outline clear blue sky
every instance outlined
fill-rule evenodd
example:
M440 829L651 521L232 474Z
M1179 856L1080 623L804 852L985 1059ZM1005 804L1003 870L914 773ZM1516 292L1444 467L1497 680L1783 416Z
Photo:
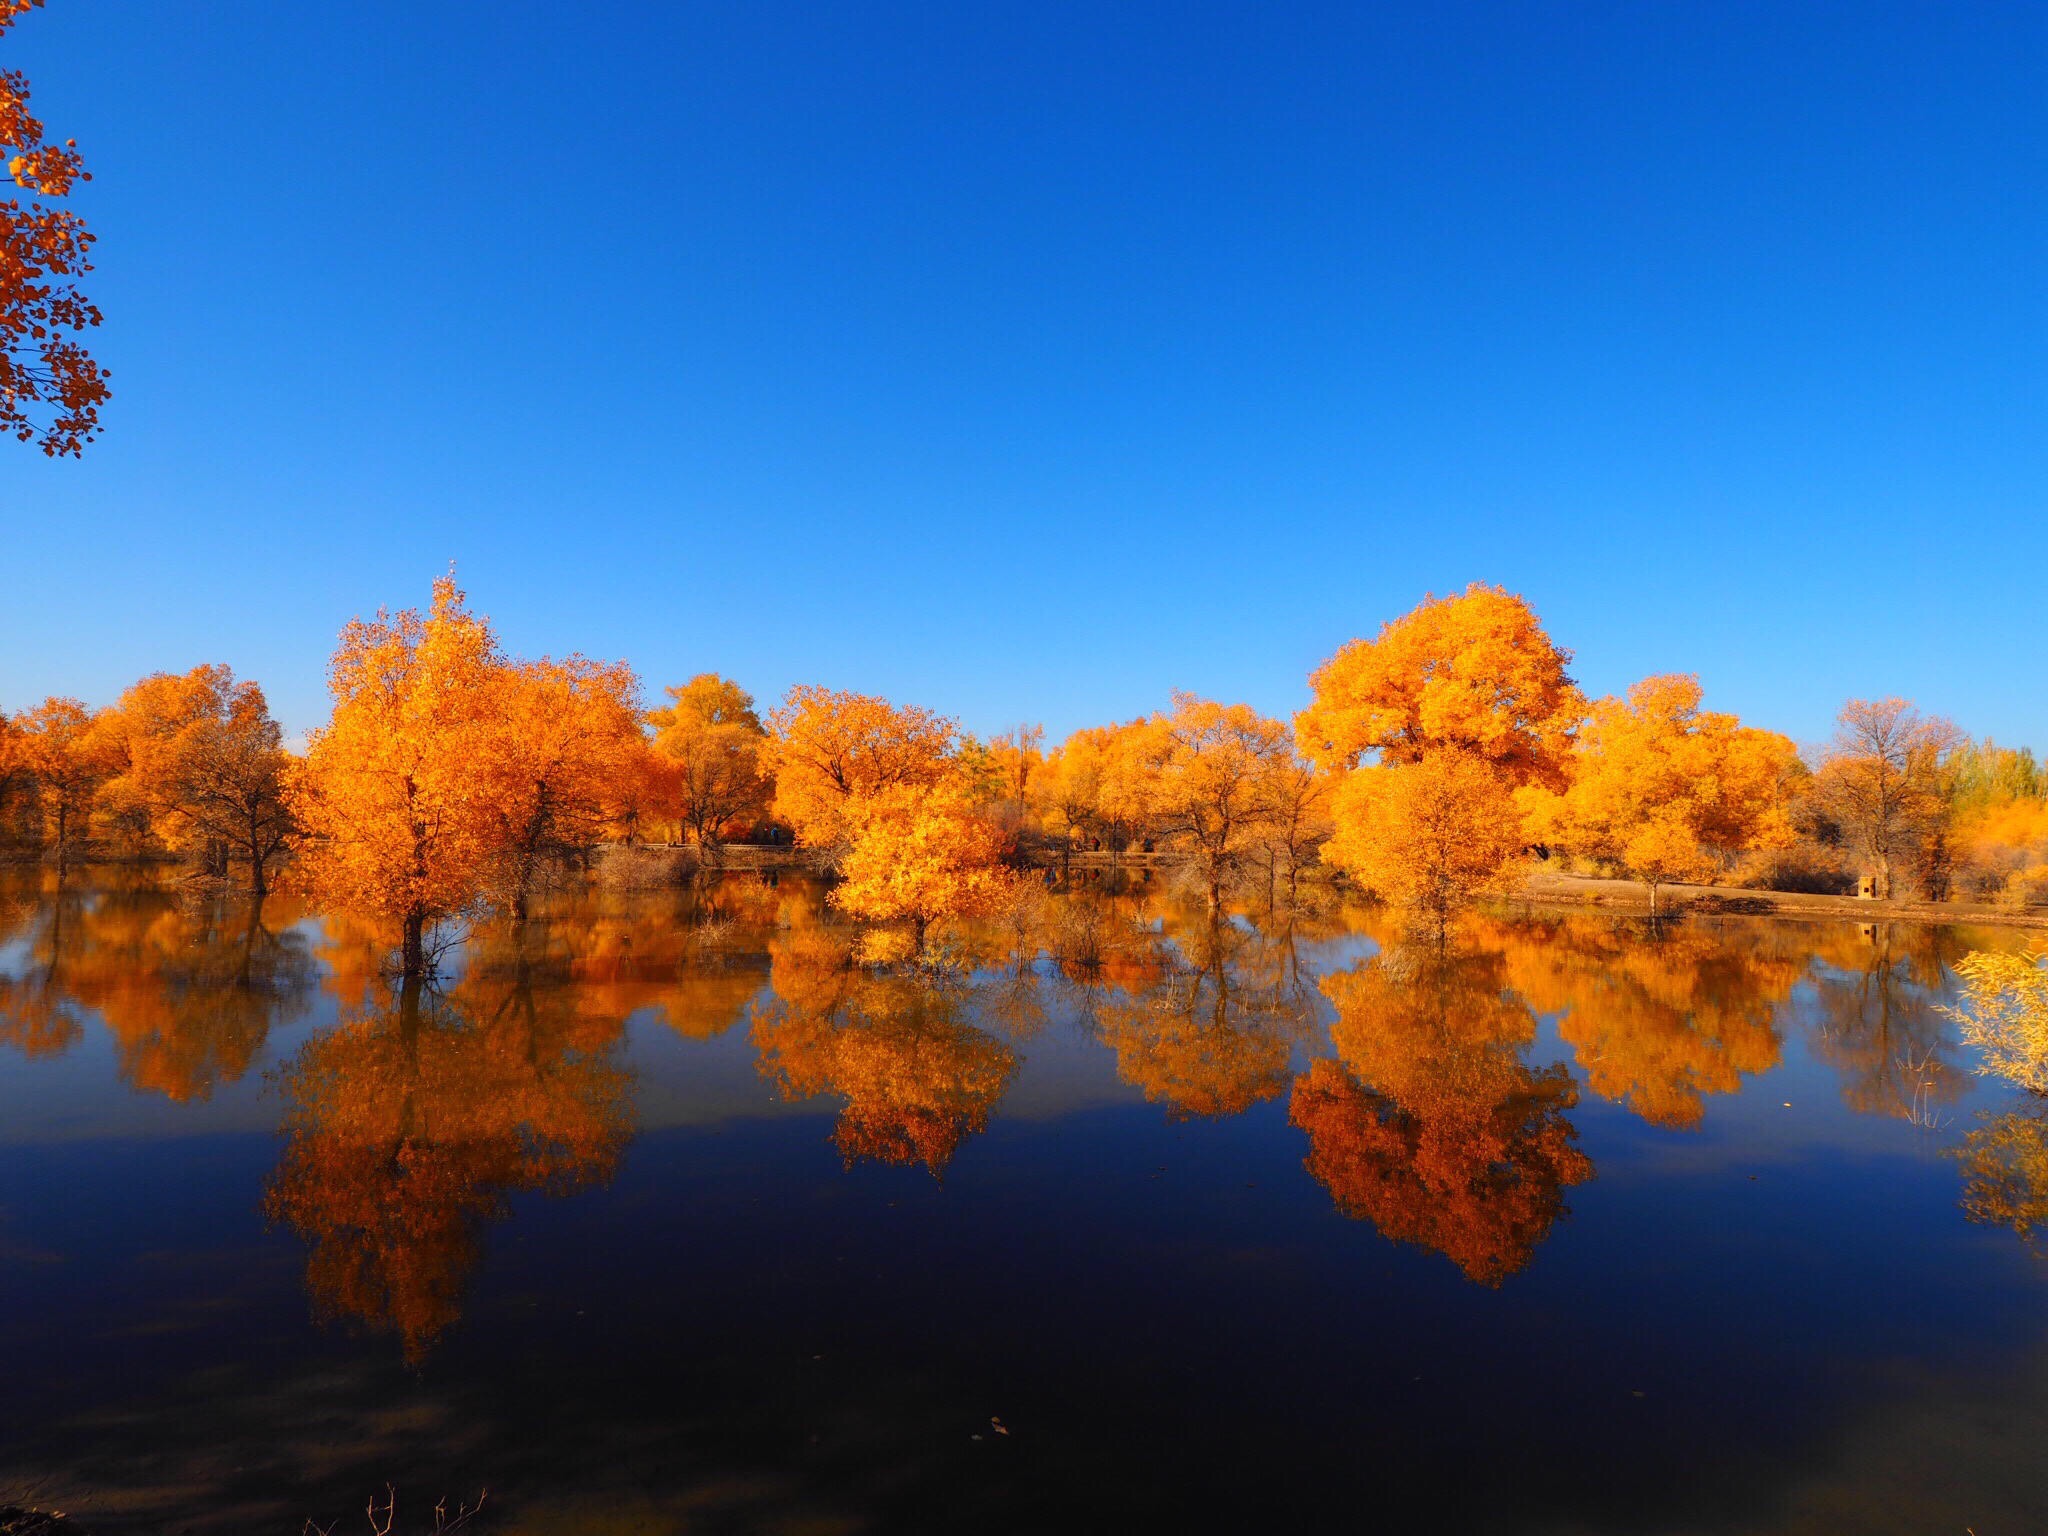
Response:
M324 714L324 658L349 615L421 601L448 561L515 650L628 657L650 687L715 668L769 700L797 680L930 703L987 732L1024 717L1064 730L1157 707L1175 686L1291 711L1315 662L1432 591L1486 578L1527 593L1595 693L1657 670L1697 670L1711 703L1811 741L1847 694L1906 693L1974 731L2048 746L2041 668L2048 494L2048 7L1869 3L1400 5L583 3L54 0L0 41L57 134L77 137L98 177L79 201L99 232L100 351L117 388L103 438L79 464L0 444L0 707L63 691L103 703L141 672L219 659L262 681L292 731Z

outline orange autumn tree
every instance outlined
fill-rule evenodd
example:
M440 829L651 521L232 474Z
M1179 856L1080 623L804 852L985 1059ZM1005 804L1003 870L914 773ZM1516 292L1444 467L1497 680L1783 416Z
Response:
M103 790L108 805L142 817L155 837L171 850L197 853L210 874L225 874L231 856L248 861L252 894L267 892L269 868L286 852L297 830L286 801L285 781L289 760L261 689L254 681L236 681L230 667L204 664L183 675L156 673L129 688L102 721L102 729L113 739L126 766Z
M842 812L848 842L838 868L842 878L829 894L832 903L853 916L882 923L907 922L911 926L914 954L924 957L933 923L992 915L1012 899L1018 882L1004 865L1005 841L1002 830L956 778L927 786L899 784L851 799Z
M1664 675L1645 679L1631 687L1626 699L1605 698L1594 705L1576 740L1570 786L1563 791L1535 783L1520 793L1530 838L1633 875L1648 886L1654 914L1661 883L1709 880L1745 852L1788 846L1795 837L1790 815L1790 787L1799 767L1795 745L1777 733L1744 726L1731 714L1701 711L1701 685L1693 675Z
M120 759L114 741L96 726L97 716L78 700L54 697L13 718L13 759L35 789L41 813L45 848L54 858L60 878L66 872L91 828L91 820L102 786L120 770Z
M832 848L847 838L849 802L901 786L928 787L951 773L959 733L955 722L916 706L898 706L878 697L799 684L768 718L772 741L770 760L776 780L774 811L809 847Z
M1077 843L1122 848L1141 831L1153 806L1159 748L1156 721L1141 719L1126 723L1078 729L1050 753L1030 777L1027 795L1045 830L1062 838L1064 850L1070 853Z
M647 714L657 752L668 771L661 800L701 848L716 849L727 834L764 816L775 791L767 770L768 739L750 694L716 673L701 673L685 684L664 689L670 703Z
M1876 877L1880 897L1893 898L1897 865L1913 861L1929 842L1945 835L1948 807L1946 763L1964 739L1951 721L1922 715L1907 699L1891 698L1873 701L1853 699L1845 703L1815 779L1818 793Z
M523 918L545 868L569 851L591 843L642 749L638 680L629 665L571 658L504 662L484 670L488 714L472 767L475 799L488 811L495 894L514 915Z
M507 665L487 620L471 613L450 575L435 580L430 611L405 610L347 624L328 671L334 709L329 724L311 733L305 758L292 782L292 808L309 837L294 874L311 896L330 909L396 924L404 973L415 977L427 970L426 934L433 925L477 908L488 887L500 823L478 771L499 725L500 675Z
M1354 769L1340 782L1331 807L1336 830L1324 846L1324 858L1351 874L1364 887L1442 939L1454 916L1477 896L1510 891L1521 875L1515 863L1524 845L1521 820L1496 771L1471 753L1453 748L1430 753L1408 765Z
M1384 625L1375 641L1352 640L1310 677L1315 700L1295 720L1302 752L1325 769L1351 769L1366 759L1389 766L1413 763L1436 751L1455 748L1491 765L1508 784L1558 781L1584 701L1566 671L1571 655L1553 644L1524 598L1477 582L1460 595L1427 599L1413 611Z
M1234 880L1270 823L1275 781L1293 764L1293 746L1286 726L1240 703L1227 705L1178 691L1171 712L1152 721L1149 824L1155 832L1185 848L1212 911L1221 909L1225 887Z
M99 410L109 396L108 373L94 362L78 338L101 323L101 311L77 291L72 280L92 269L89 257L94 239L79 214L46 201L67 197L76 183L91 180L74 141L48 142L44 123L29 110L29 83L19 70L0 71L0 143L14 187L31 195L0 201L0 428L23 442L35 441L48 456L78 456L99 430ZM0 0L1 33L43 0Z
M1570 654L1553 644L1525 599L1477 582L1457 597L1433 598L1384 626L1375 641L1351 641L1311 676L1314 701L1296 719L1296 736L1303 754L1320 769L1345 776L1332 806L1336 831L1324 855L1387 900L1410 909L1442 934L1451 913L1474 896L1509 881L1520 842L1512 792L1530 783L1562 788L1574 726L1583 713L1584 700L1566 671Z

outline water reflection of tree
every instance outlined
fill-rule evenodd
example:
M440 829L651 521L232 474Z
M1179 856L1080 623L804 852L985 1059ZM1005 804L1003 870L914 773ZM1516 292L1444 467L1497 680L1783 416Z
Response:
M1968 1134L1957 1152L1964 1172L1963 1208L1971 1221L2011 1227L2034 1252L2048 1254L2039 1236L2048 1226L2048 1103L2036 1100L2017 1110L1987 1118L1980 1128Z
M1152 955L1142 964L1123 956L1113 970L1118 979L1097 1001L1092 1014L1101 1039L1116 1053L1120 1077L1181 1116L1230 1116L1279 1094L1287 1085L1294 1048L1305 1039L1314 1018L1314 991L1303 970L1292 930L1283 924L1267 930L1204 913L1174 912L1152 938Z
M295 912L245 898L141 888L80 895L59 890L46 901L30 928L30 963L18 979L0 978L0 1038L33 1054L64 1049L78 1037L84 1014L96 1014L114 1037L121 1076L133 1086L181 1101L207 1098L217 1084L245 1076L271 1030L303 1013L313 987L313 964L304 937L289 926Z
M397 1332L409 1359L417 1360L456 1319L485 1225L505 1216L510 1195L523 1191L568 1192L608 1177L628 1136L627 1075L615 1060L620 1021L594 1017L573 997L574 988L551 984L515 946L475 957L459 983L444 994L412 981L307 1043L281 1071L287 1144L266 1196L265 1211L309 1240L308 1284L318 1312Z
M1844 1101L1856 1111L1929 1122L1967 1090L1967 1075L1955 1061L1956 1041L1939 1008L1950 966L1969 948L1958 931L1947 927L1870 924L1831 930L1821 942L1813 972L1817 1002L1815 1052L1840 1074Z
M940 1175L965 1137L980 1132L1018 1069L1017 1053L999 1037L968 1022L973 991L963 982L897 969L876 969L851 963L848 936L810 914L770 940L772 996L754 1004L752 1031L762 1073L790 1100L831 1093L846 1099L833 1138L848 1164L864 1158L890 1163L921 1162Z
M28 953L19 975L0 974L0 1043L33 1058L63 1054L82 1037L86 1007L68 986L67 964L72 958L71 935L77 926L83 902L78 892L53 882L52 890L40 900L19 899L9 916L6 939L25 943Z
M1810 947L1802 940L1789 946L1762 932L1745 932L1735 939L1712 928L1694 924L1641 926L1589 918L1474 920L1471 942L1501 956L1506 983L1537 1012L1558 1015L1559 1034L1571 1046L1592 1093L1627 1106L1651 1125L1694 1128L1703 1116L1705 1096L1736 1093L1743 1077L1771 1070L1782 1057L1776 1015L1807 970Z
M1561 1064L1536 1072L1522 1058L1535 1033L1529 1009L1506 989L1502 958L1487 952L1417 953L1396 950L1324 979L1321 987L1338 1013L1331 1033L1338 1057L1316 1061L1294 1084L1289 1117L1310 1139L1307 1166L1347 1216L1371 1221L1385 1237L1445 1254L1472 1280L1495 1286L1525 1266L1566 1206L1563 1191L1593 1175L1565 1113L1576 1103L1577 1089Z

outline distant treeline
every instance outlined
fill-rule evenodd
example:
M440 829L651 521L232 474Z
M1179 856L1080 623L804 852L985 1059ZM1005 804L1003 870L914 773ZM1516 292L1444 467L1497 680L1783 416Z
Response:
M180 855L213 875L239 868L260 892L278 868L332 904L391 920L409 950L434 922L483 902L522 912L531 893L599 842L790 842L816 849L841 875L840 904L923 943L932 922L988 911L1008 900L1011 866L1079 849L1175 850L1212 906L1245 889L1298 900L1303 880L1338 875L1437 926L1475 895L1513 885L1530 861L1660 883L1713 880L1780 889L1847 891L1866 878L1879 894L2028 903L2048 897L2048 787L2032 752L1978 740L1900 699L1848 701L1831 743L1804 757L1787 738L1704 708L1696 677L1651 676L1620 697L1587 700L1526 600L1485 584L1431 600L1343 648L1312 675L1313 703L1290 722L1186 693L1150 716L1080 730L1052 746L1029 724L983 740L929 709L805 685L764 715L740 685L710 672L667 688L651 709L630 666L581 658L511 658L447 577L429 607L350 623L330 664L333 712L301 756L286 752L260 687L217 664L148 676L103 709L56 697L0 718L0 846L68 867L87 855Z

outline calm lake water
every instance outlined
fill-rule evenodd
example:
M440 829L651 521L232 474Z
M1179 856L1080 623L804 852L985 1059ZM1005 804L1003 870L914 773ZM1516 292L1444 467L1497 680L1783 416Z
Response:
M29 872L0 887L0 1493L28 1488L105 1532L358 1530L369 1493L396 1483L403 1513L490 1488L490 1531L1235 1530L2023 1533L2048 1529L2048 1266L2015 1219L2048 1203L2048 1116L1976 1072L1939 1008L1956 958L2028 938L2012 932L1687 918L1658 930L1592 916L1496 912L1444 956L1402 947L1369 911L1213 925L1156 897L1074 897L976 938L965 979L938 986L847 963L852 939L809 886L735 878L707 893L576 893L527 926L482 927L446 955L442 985L406 995L381 979L374 936L273 899L262 909L113 881L55 888Z

